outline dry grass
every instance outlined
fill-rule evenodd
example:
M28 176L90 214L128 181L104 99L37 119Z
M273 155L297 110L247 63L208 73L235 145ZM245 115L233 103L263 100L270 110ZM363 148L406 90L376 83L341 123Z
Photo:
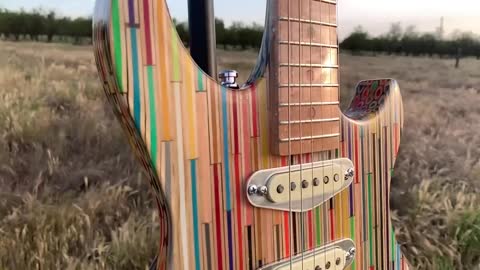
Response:
M118 125L105 102L96 74L91 48L56 45L0 42L0 269L145 269L157 248L156 213L146 183ZM459 70L453 69L453 61L446 60L380 56L368 57L342 55L342 101L347 101L356 81L369 78L392 77L399 80L405 100L406 124L400 158L397 164L392 203L397 212L395 222L398 227L400 241L406 244L406 251L419 269L473 269L479 264L480 244L480 198L476 194L480 186L480 118L480 61L466 59ZM242 78L247 78L250 68L255 62L255 52L220 53L220 67L239 69Z

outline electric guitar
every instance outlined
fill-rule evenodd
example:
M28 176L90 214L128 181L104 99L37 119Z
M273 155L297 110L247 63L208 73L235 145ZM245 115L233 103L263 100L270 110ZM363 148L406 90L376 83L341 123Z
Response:
M297 270L360 269L410 269L396 242L389 212L390 181L398 151L403 123L402 101L398 84L390 79L360 81L350 107L343 114L339 108L339 50L337 38L337 8L334 0L268 0L266 27L258 63L247 83L241 89L233 89L206 75L194 62L178 37L164 0L97 0L94 22L94 43L96 60L106 94L151 182L158 205L160 220L160 247L155 267L161 269Z

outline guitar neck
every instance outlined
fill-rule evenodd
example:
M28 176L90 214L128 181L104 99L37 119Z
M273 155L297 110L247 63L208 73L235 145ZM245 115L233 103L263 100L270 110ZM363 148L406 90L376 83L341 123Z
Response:
M270 107L272 128L272 147L275 153L283 156L330 150L338 148L338 143L340 126L339 97L337 22L337 9L335 1L302 0L279 0L271 7L274 11L271 20L276 33L272 35L272 47L269 70Z

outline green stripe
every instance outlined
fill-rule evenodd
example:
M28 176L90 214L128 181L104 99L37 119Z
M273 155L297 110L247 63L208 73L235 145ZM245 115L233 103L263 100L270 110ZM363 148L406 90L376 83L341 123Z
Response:
M206 91L205 87L204 89L203 77L203 73L201 69L199 68L198 67L197 77L198 83L197 83L198 85L198 89L196 90L201 91Z
M170 32L172 32L172 39L173 57L174 61L173 62L173 80L175 81L179 81L181 80L179 56L179 46L178 35L175 29L174 29Z
M198 229L199 231L198 207L197 202L198 202L197 181L197 160L191 160L191 169L192 189L192 193L193 223L194 239L195 261L195 270L201 270L201 264L200 245L199 234Z
M369 249L370 265L374 264L373 263L373 233L372 214L372 203L371 184L371 173L369 173L368 176L368 210L369 230Z
M350 220L350 230L351 238L354 242L355 240L355 222L354 217L351 217Z
M320 246L321 244L321 230L320 213L320 207L317 207L315 211L316 225L316 238L317 246Z
M119 87L120 88L120 92L124 92L123 79L123 65L122 61L121 40L121 34L120 13L118 1L120 0L112 0L112 16L113 34L115 62L115 69Z
M395 242L394 235L393 225L392 224L391 231L391 260L394 261L395 261L395 244L394 246Z
M147 70L148 79L149 97L150 116L151 148L151 153L150 153L152 160L153 165L156 169L157 159L157 135L156 116L155 99L153 75L153 67L148 65Z

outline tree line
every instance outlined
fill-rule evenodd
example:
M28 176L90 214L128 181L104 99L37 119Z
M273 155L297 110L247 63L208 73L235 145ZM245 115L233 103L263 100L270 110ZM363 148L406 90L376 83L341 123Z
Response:
M370 36L367 32L358 26L353 33L343 40L340 45L340 49L348 50L355 54L366 52L393 54L399 54L409 56L468 57L474 56L480 59L480 38L472 33L461 32L457 31L453 33L447 38L443 37L443 31L438 30L433 33L420 33L416 31L414 26L410 26L405 29L398 23L391 25L390 31L382 35L375 37Z
M0 38L8 39L17 41L22 40L43 41L47 42L58 41L72 42L76 43L85 42L91 42L92 32L92 18L73 18L59 16L53 11L46 12L42 10L33 10L29 12L22 11L11 11L4 9L0 9ZM237 22L227 27L223 21L217 18L215 21L216 27L217 43L225 48L237 48L241 49L254 48L260 48L263 32L263 27L257 24L247 25ZM188 45L189 40L188 27L187 23L174 20L178 33L185 44Z
M217 45L222 47L225 49L240 49L244 50L250 48L258 49L261 45L264 30L263 26L254 23L250 25L247 25L240 22L234 22L229 26L227 27L222 19L217 18L215 19L216 35L216 39ZM181 39L185 45L189 45L189 34L188 23L184 22L179 22L174 19L177 31Z
M92 22L91 18L77 18L73 19L69 17L60 17L53 11L47 12L40 10L34 10L29 12L21 11L15 12L4 9L0 9L0 34L4 39L42 41L51 42L56 38L62 40L71 40L77 43L85 39L91 40L92 34Z
M355 53L367 52L419 56L434 56L447 57L474 56L480 59L480 38L470 33L455 32L448 38L444 38L440 30L435 33L418 33L413 25L403 29L399 23L394 23L388 32L375 38L360 27L341 42L340 48ZM0 38L15 40L26 40L50 42L55 41L60 41L78 43L90 43L92 34L92 18L79 18L61 17L52 11L34 10L27 12L22 10L15 12L0 8ZM245 49L252 48L259 49L263 34L263 26L256 24L247 25L236 21L227 27L223 20L215 19L217 44L226 49ZM188 45L189 41L188 24L174 20L177 31L184 43Z

